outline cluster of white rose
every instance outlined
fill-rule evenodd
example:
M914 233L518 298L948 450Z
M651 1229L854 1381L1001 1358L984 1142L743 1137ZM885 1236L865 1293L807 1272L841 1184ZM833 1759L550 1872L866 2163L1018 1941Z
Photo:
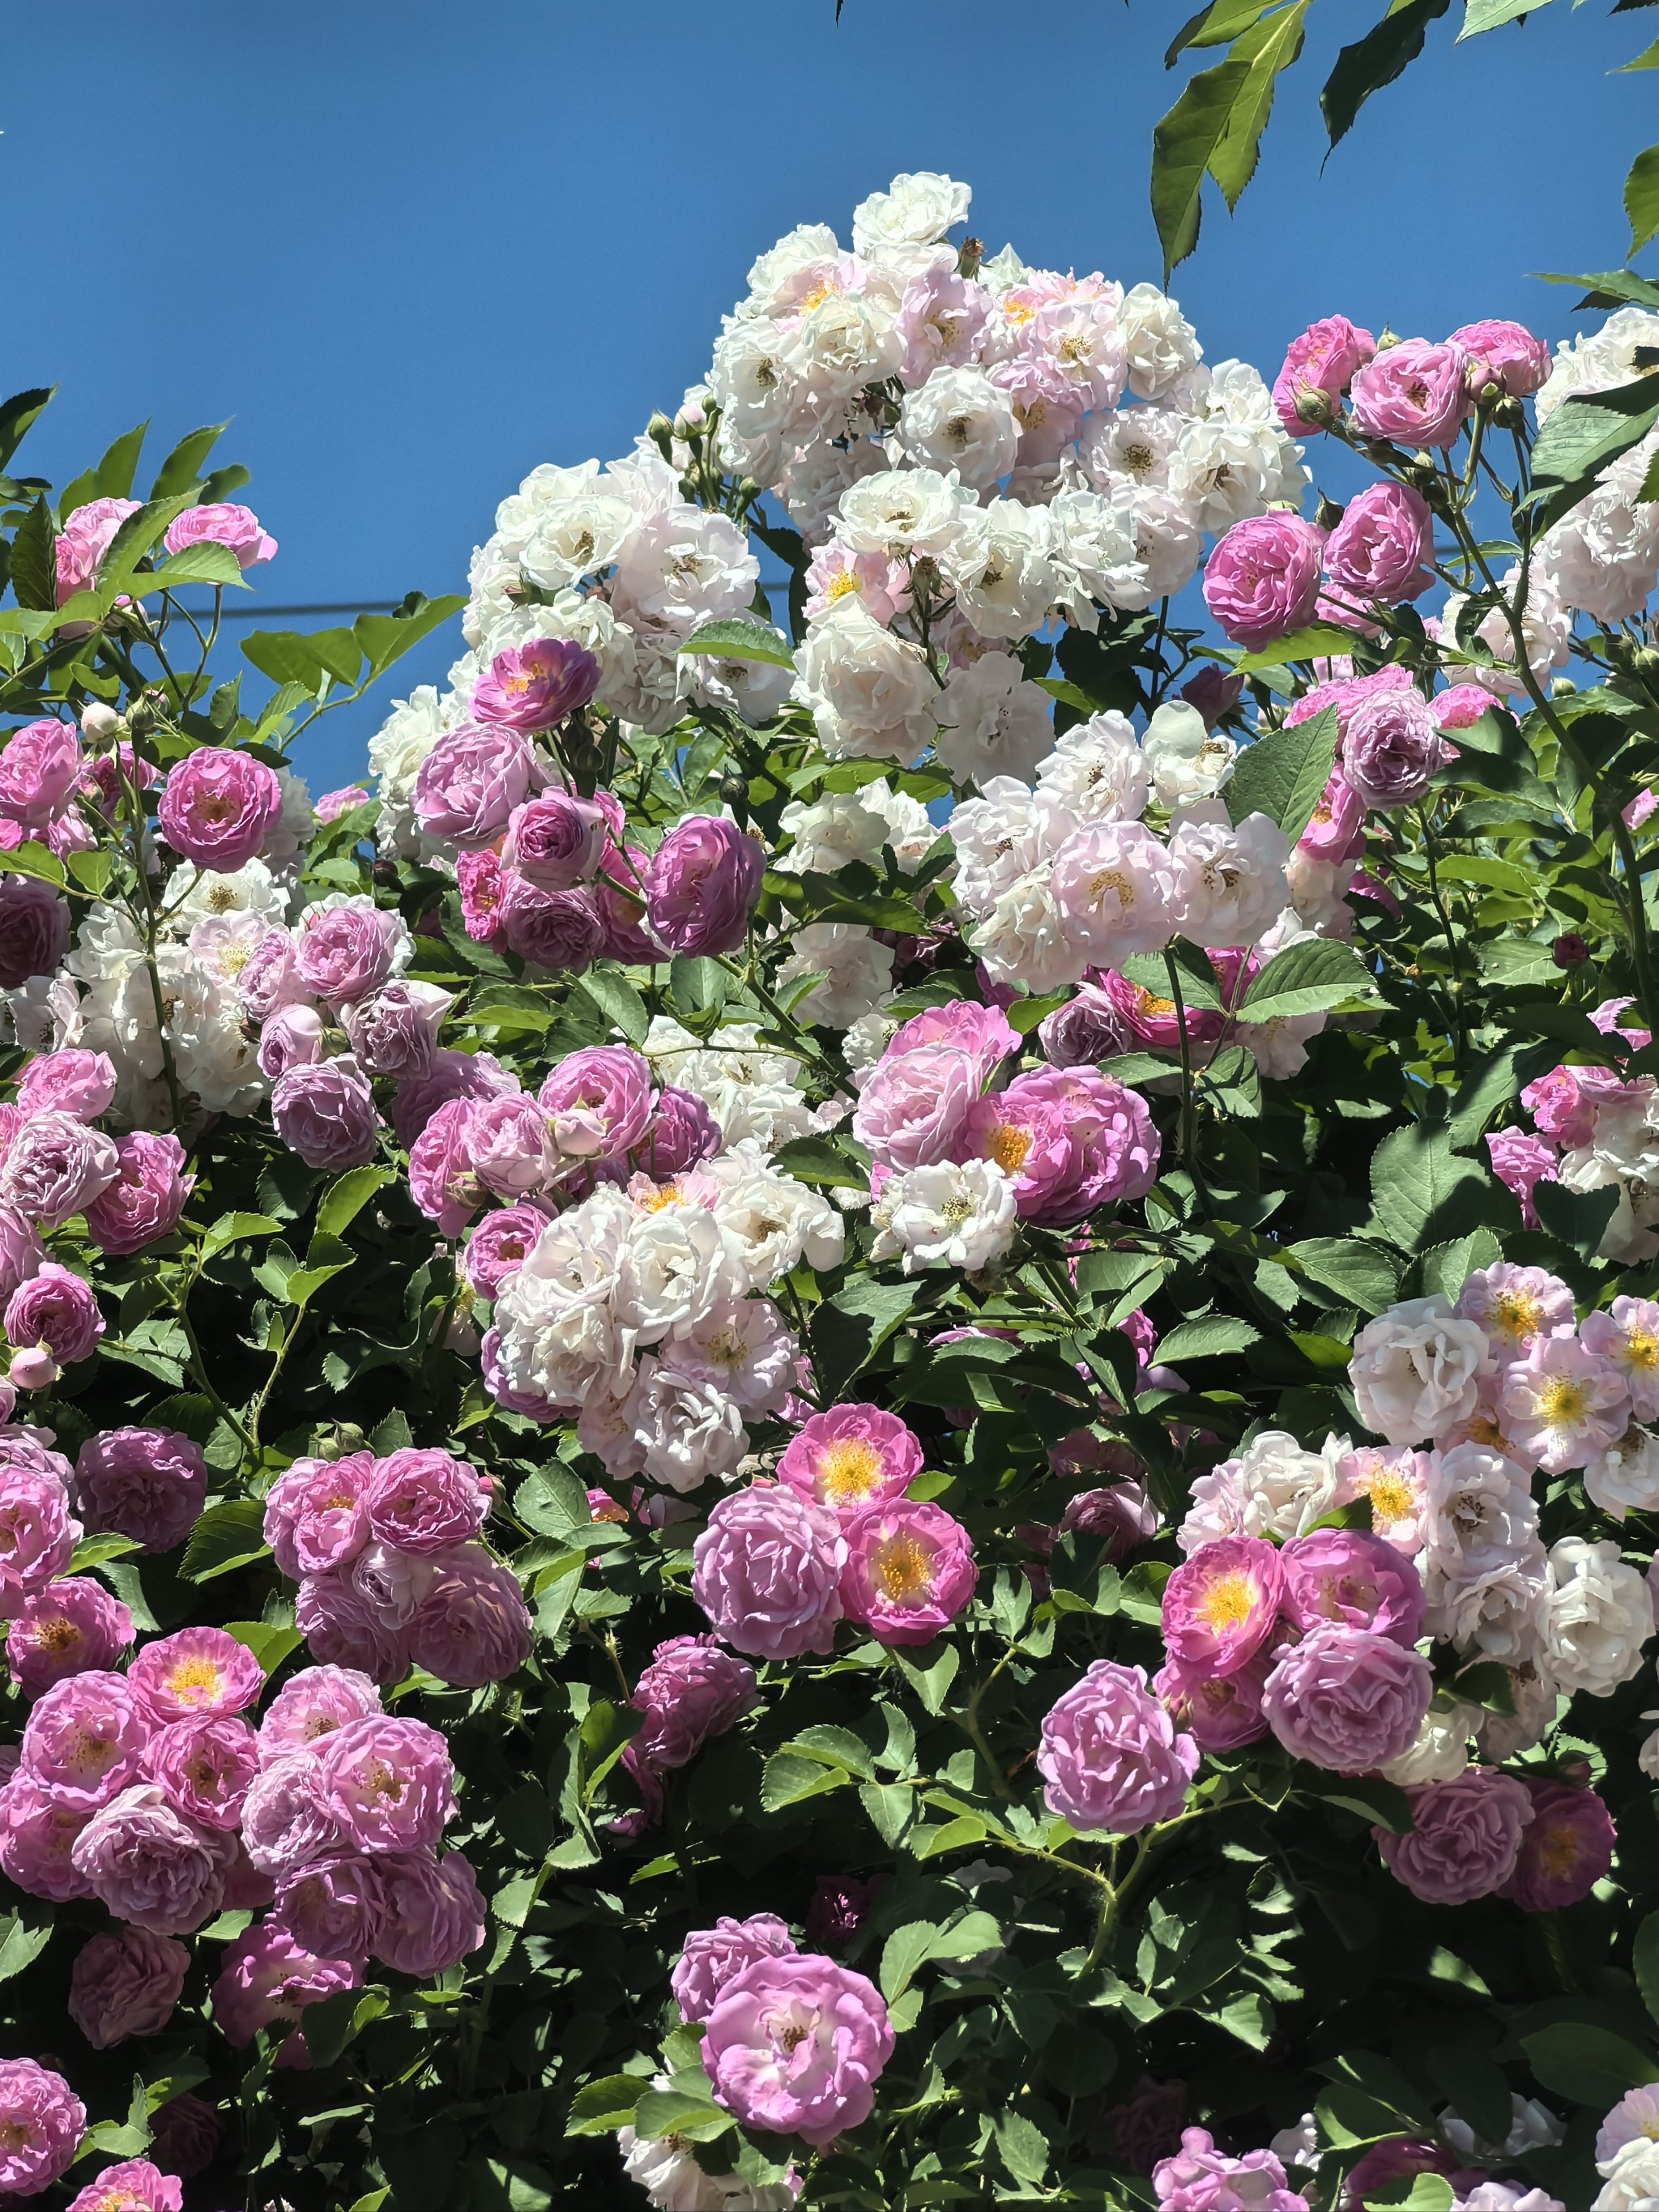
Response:
M1471 1738L1494 1764L1540 1741L1556 1720L1559 1699L1582 1692L1602 1697L1637 1675L1656 1625L1653 1592L1643 1572L1621 1559L1619 1542L1569 1533L1545 1547L1531 1478L1580 1470L1588 1500L1615 1522L1659 1508L1659 1437L1642 1425L1659 1416L1659 1303L1624 1297L1577 1321L1571 1289L1547 1271L1502 1262L1471 1273L1453 1304L1437 1296L1389 1308L1354 1337L1350 1376L1359 1414L1386 1449L1332 1436L1316 1455L1279 1431L1264 1432L1197 1483L1179 1541L1188 1553L1224 1535L1302 1535L1345 1504L1367 1499L1374 1533L1415 1562L1425 1585L1427 1630L1469 1660L1487 1659L1509 1669L1514 1714L1500 1716L1462 1702L1429 1714L1418 1745L1384 1771L1403 1784L1447 1780L1468 1765ZM1643 1757L1659 1765L1659 1735Z
M624 1186L606 1183L545 1224L498 1290L489 1359L492 1386L505 1404L523 1410L575 1411L577 1438L615 1480L643 1474L671 1491L688 1493L711 1478L732 1478L749 1448L744 1419L775 1414L797 1382L801 1346L765 1291L803 1260L817 1272L839 1265L845 1237L840 1217L815 1191L771 1168L763 1148L750 1138L664 1183L637 1175Z

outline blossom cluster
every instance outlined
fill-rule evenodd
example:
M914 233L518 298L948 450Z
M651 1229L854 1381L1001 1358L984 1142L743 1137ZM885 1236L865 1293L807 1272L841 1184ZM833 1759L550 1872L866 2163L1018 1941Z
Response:
M1486 1141L1493 1171L1516 1198L1526 1228L1540 1226L1534 1194L1539 1183L1557 1183L1575 1194L1612 1189L1617 1197L1598 1245L1602 1257L1635 1263L1659 1257L1659 1085L1650 1075L1623 1079L1610 1066L1560 1064L1522 1089L1518 1103L1531 1118L1532 1128L1513 1126L1489 1133ZM1631 1024L1628 1000L1609 1000L1589 1012L1595 1026L1624 1049L1641 1050L1651 1041L1648 1030Z

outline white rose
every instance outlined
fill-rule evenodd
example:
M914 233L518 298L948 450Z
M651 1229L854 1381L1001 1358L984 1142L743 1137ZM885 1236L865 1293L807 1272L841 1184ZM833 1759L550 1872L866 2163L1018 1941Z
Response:
M625 1340L632 1345L653 1345L679 1324L690 1324L703 1317L732 1288L725 1242L713 1215L698 1205L672 1202L635 1216L629 1226L617 1267L613 1308L616 1322Z
M1402 1754L1382 1766L1384 1778L1401 1787L1449 1781L1463 1773L1470 1761L1469 1745L1481 1718L1480 1709L1459 1702L1446 1711L1431 1711L1423 1719L1416 1741Z
M1139 554L1133 516L1127 506L1091 489L1060 489L1048 502L1056 581L1055 599L1076 626L1093 633L1099 627L1096 601L1113 609L1139 609L1147 604L1148 568Z
M1437 1296L1399 1303L1358 1333L1353 1342L1349 1376L1360 1414L1368 1427L1394 1444L1419 1444L1471 1418L1477 1407L1479 1377L1492 1370L1486 1337L1476 1324L1457 1319L1444 1298Z
M747 1146L712 1164L707 1171L724 1186L716 1194L713 1216L724 1239L730 1270L745 1289L762 1289L790 1272L802 1259L820 1273L839 1264L844 1251L845 1227L833 1207L817 1191L766 1166L757 1148Z
M1590 1500L1615 1520L1623 1522L1628 1511L1649 1512L1659 1508L1659 1437L1633 1422L1615 1443L1585 1463L1584 1486Z
M1181 313L1177 303L1153 285L1142 283L1127 290L1119 307L1119 321L1126 345L1130 389L1145 400L1161 400L1171 395L1200 360L1202 349L1194 329Z
M1552 1546L1548 1557L1549 1578L1541 1624L1545 1658L1562 1690L1605 1696L1640 1671L1644 1643L1655 1632L1653 1595L1640 1572L1620 1561L1618 1543L1568 1536Z
M1284 831L1265 814L1253 812L1235 826L1220 800L1211 799L1184 813L1172 829L1168 847L1175 885L1170 917L1178 933L1206 949L1249 946L1278 917L1286 900L1285 866L1291 847Z
M612 566L638 527L638 520L626 499L592 485L576 495L551 501L540 511L520 559L525 574L541 589L556 591Z
M1233 775L1237 750L1234 740L1224 732L1211 732L1200 711L1185 701L1169 701L1159 706L1150 717L1142 744L1153 789L1160 804L1170 811L1188 809L1218 794Z
M1605 2178L1603 2186L1591 2206L1591 2212L1653 2212L1659 2204L1659 2142L1640 2136L1620 2146L1610 2160L1601 2163L1599 2169Z
M1081 980L1089 959L1054 894L1052 861L1045 861L1013 880L983 912L973 935L973 945L994 981L1021 986L1030 994L1049 994Z
M876 1261L899 1255L904 1273L939 1263L973 1273L983 1269L1006 1251L1013 1241L1017 1216L1012 1181L995 1163L975 1158L961 1164L942 1163L890 1176L884 1184L872 1217L878 1232L871 1250Z
M1000 775L983 781L977 797L957 803L945 826L957 853L956 894L970 912L981 915L1028 872L1052 861L1078 825L1076 817L1043 787L1034 793L1022 780Z
M1025 678L1018 659L1006 653L986 653L950 673L935 708L939 727L934 746L939 760L954 782L982 784L1002 775L1028 781L1054 742L1049 696Z
M1152 407L1140 406L1098 411L1089 420L1079 445L1079 462L1091 482L1098 490L1109 491L1118 486L1162 488L1167 483L1170 460L1178 443L1185 421L1179 414Z
M853 924L815 923L793 930L790 940L795 949L778 970L775 986L782 990L799 977L821 971L823 978L793 1009L796 1020L843 1030L872 1011L892 988L894 956L891 949L876 939L868 927Z
M660 625L683 635L703 622L743 614L752 600L760 570L743 533L725 516L680 503L667 513L651 516L628 538L617 562L611 601L617 612L635 627Z
M978 512L972 492L952 473L922 467L872 474L851 485L841 501L836 535L853 552L882 553L893 561L920 554L943 562L954 547L967 517Z
M958 611L981 635L992 638L1020 638L1040 627L1055 596L1059 580L1051 556L1053 532L1048 510L998 498L964 514L944 565L955 589Z
M938 173L924 171L896 175L887 190L872 194L854 210L853 240L854 252L868 259L896 248L931 246L968 216L972 188Z
M731 1398L744 1415L775 1413L792 1388L800 1355L799 1342L785 1324L777 1307L765 1297L750 1297L721 1302L705 1317L678 1334L672 1346L672 1364L681 1374L712 1383Z
M1009 472L1017 457L1019 433L1010 396L978 368L957 367L938 369L921 387L906 396L901 416L900 434L907 455L942 471L955 471L964 483L983 489Z
M623 1411L640 1454L641 1471L679 1494L689 1493L711 1477L730 1478L749 1446L737 1402L706 1379L686 1375L648 1353L641 1361Z
M796 697L812 711L822 749L832 759L856 757L889 757L911 766L933 739L939 692L920 648L877 623L856 597L848 595L811 626L797 656Z
M1149 763L1127 717L1109 709L1074 724L1056 739L1053 751L1037 765L1037 793L1061 809L1078 824L1139 818L1144 811L1149 790Z

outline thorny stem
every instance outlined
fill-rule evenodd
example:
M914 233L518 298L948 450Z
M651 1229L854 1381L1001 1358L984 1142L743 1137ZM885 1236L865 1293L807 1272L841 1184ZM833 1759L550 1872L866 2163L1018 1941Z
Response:
M1420 805L1415 809L1422 832L1430 896L1445 939L1452 972L1451 1010L1454 1031L1454 1069L1461 1079L1467 1047L1463 975L1450 918L1439 888L1437 865L1437 849L1426 806Z

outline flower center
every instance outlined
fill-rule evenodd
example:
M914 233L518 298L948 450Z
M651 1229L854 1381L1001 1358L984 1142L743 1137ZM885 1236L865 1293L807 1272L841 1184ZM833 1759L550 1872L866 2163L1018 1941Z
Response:
M1159 997L1137 986L1137 1010L1143 1018L1160 1018L1174 1013L1176 1010L1174 1000Z
M1240 1571L1218 1577L1198 1601L1194 1609L1200 1620L1212 1628L1219 1631L1240 1626L1249 1619L1255 1596L1249 1578Z
M859 589L857 580L850 571L843 570L830 580L824 594L826 599L832 603L849 595L858 596Z
M1632 1330L1627 1333L1626 1340L1626 1354L1627 1364L1633 1368L1650 1370L1659 1365L1659 1338L1646 1331Z
M1092 875L1090 879L1091 902L1097 907L1103 904L1106 895L1109 893L1116 897L1121 912L1127 912L1134 902L1133 885L1121 870L1107 869Z
M1511 1290L1500 1292L1492 1303L1492 1322L1498 1332L1517 1341L1539 1334L1545 1318L1540 1302L1529 1293Z
M876 1575L887 1598L902 1603L924 1594L932 1586L929 1556L915 1535L906 1534L891 1538L881 1547L875 1559Z
M197 1693L205 1696L217 1695L222 1688L222 1672L216 1663L209 1659L198 1658L182 1660L170 1670L167 1679L169 1689L181 1697Z
M28 2147L33 2142L33 2133L27 2124L15 2120L9 2120L0 2124L0 2148L9 2154L15 2154Z
M1015 1125L1000 1122L992 1129L987 1139L987 1156L1006 1173L1013 1175L1022 1167L1030 1151L1033 1140L1030 1131Z
M1388 1522L1405 1520L1411 1513L1414 1503L1412 1490L1407 1481L1397 1474L1378 1474L1364 1486L1370 1504L1374 1520Z
M1551 1426L1570 1426L1580 1421L1588 1409L1588 1393L1581 1383L1565 1376L1553 1376L1547 1381L1539 1392L1536 1402L1539 1417L1545 1425Z
M645 1212L653 1212L663 1210L678 1200L682 1194L676 1183L669 1182L653 1187L650 1191L635 1196L635 1202L636 1210Z
M961 1226L972 1218L975 1210L970 1200L957 1196L947 1201L940 1209L940 1219L951 1227Z
M1536 1855L1544 1869L1553 1877L1565 1878L1571 1875L1580 1856L1577 1834L1570 1824L1562 1822L1547 1828L1536 1844Z
M825 1502L836 1504L868 1496L880 1474L880 1455L868 1442L850 1440L833 1443L824 1449L817 1463L818 1485Z

